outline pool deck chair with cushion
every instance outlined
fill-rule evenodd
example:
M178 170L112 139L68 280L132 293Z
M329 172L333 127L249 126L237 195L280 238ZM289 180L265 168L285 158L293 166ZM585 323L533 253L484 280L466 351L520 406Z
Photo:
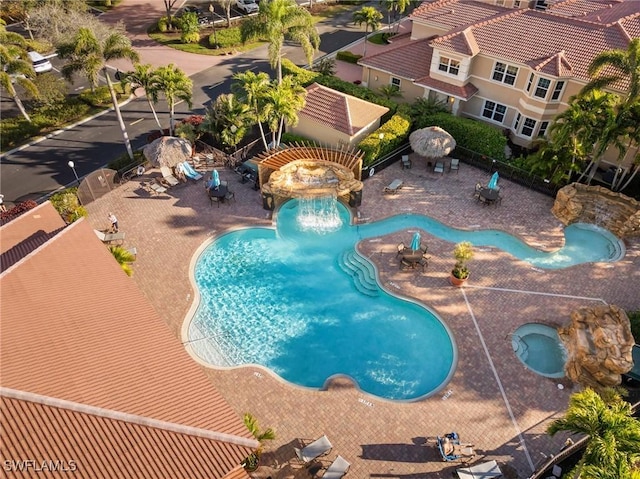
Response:
M294 448L295 454L299 461L307 465L317 458L329 453L332 449L332 445L326 435L323 436L302 448L303 449Z
M439 173L443 174L444 172L444 162L440 161L437 161L433 169L434 173Z
M342 456L336 456L338 457L334 460L321 477L324 479L339 479L343 477L348 471L351 464L345 460Z
M165 166L160 167L163 178L164 183L165 182L171 187L178 185L180 182L172 173L170 168Z
M394 179L389 185L384 188L384 193L397 193L397 192L403 185L403 181L399 179Z
M178 165L182 170L185 176L190 179L197 181L203 178L203 175L199 173L186 161Z
M409 155L402 155L401 160L403 169L410 169L412 165Z
M93 229L96 235L103 243L111 243L115 242L119 244L123 244L125 237L125 232L115 233L105 233L101 231Z

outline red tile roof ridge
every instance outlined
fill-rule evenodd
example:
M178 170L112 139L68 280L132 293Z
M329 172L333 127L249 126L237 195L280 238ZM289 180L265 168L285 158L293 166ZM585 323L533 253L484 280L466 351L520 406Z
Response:
M369 55L358 60L357 64L362 66L360 62L369 60L385 55L389 54L391 52L399 50L404 48L410 43L404 43L399 45L393 46L389 48L372 55ZM421 38L417 39L410 42L416 44L421 42L426 43L433 41L440 37L434 36L429 36L431 37Z
M634 39L633 38L630 33L626 30L622 24L622 21L625 20L640 16L640 12L637 14L632 16L626 17L615 22L615 27L617 27L621 34L630 42Z
M251 448L259 448L259 442L254 439L245 438L238 436L160 420L133 414L98 407L43 395L0 386L0 395L9 398L43 405L104 418L163 430L179 434L183 434Z
M554 75L559 77L562 76L571 76L573 71L573 67L566 57L564 49L560 51L543 59L542 58L538 64L531 63L530 65L533 69L539 71L543 69L546 65L550 64L555 61L554 68L555 66ZM562 73L567 72L569 73Z

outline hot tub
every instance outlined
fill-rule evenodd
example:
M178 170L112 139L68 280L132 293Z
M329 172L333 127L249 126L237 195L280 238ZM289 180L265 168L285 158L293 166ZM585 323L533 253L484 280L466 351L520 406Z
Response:
M564 368L566 360L566 351L555 328L550 326L538 323L527 323L516 329L512 336L512 347L515 354L520 361L529 369L542 376L552 378L561 378L565 376Z

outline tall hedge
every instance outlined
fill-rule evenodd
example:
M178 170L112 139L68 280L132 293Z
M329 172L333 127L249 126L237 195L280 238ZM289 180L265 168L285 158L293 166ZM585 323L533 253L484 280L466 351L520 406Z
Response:
M464 118L454 116L448 113L436 113L434 115L423 117L420 124L416 125L416 129L432 126L437 126L442 128L452 135L458 145L488 157L499 160L505 160L505 147L507 144L507 139L501 131L480 121Z
M399 105L398 110L391 118L378 129L366 137L356 147L364 152L363 164L364 168L370 165L380 158L386 155L399 147L406 142L409 135L412 130L412 123L408 105Z

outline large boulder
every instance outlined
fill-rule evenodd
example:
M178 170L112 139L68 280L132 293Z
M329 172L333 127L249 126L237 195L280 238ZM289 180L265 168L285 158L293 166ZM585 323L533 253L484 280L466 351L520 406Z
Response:
M633 366L632 349L635 342L631 332L629 320L624 310L613 305L582 308L571 312L571 321L569 325L558 329L559 335L567 351L566 374L572 381L597 389L621 384L621 374L628 372Z

